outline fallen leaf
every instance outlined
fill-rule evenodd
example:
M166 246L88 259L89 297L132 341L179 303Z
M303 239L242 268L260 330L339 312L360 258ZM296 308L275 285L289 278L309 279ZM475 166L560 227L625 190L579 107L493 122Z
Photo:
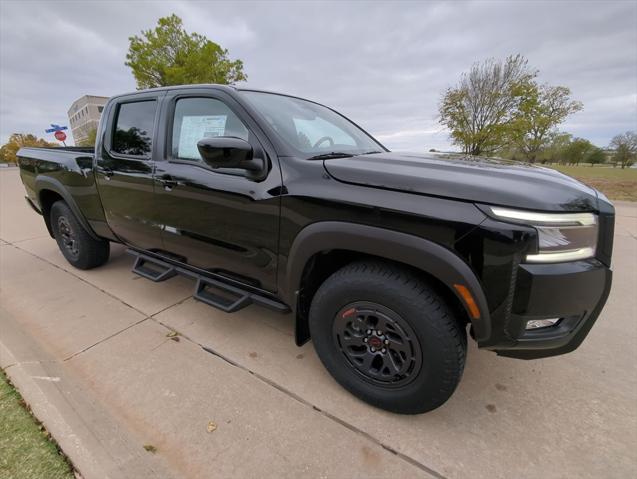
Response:
M214 432L217 428L217 424L215 422L211 421L209 421L207 427L207 431L210 433Z
M152 453L156 453L157 452L157 448L154 446L150 444L146 444L143 446L145 450Z
M171 338L178 336L179 333L175 331L171 331L166 334L166 337Z

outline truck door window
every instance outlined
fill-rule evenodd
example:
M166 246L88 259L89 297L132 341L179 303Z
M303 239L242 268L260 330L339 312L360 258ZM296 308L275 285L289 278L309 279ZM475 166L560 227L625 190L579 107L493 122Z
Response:
M182 98L177 101L174 115L172 139L172 157L176 159L197 161L201 159L197 146L197 142L204 138L221 136L241 138L248 141L249 133L248 129L232 110L221 101L210 98Z
M144 157L146 158L150 156L152 145L152 139L156 109L156 101L145 101L126 103L120 105L117 114L112 144L112 151L120 154Z
M353 138L340 128L334 124L327 121L317 116L310 119L292 117L294 123L298 139L298 145L302 151L311 151L313 146L318 143L322 138L327 137L331 138L334 144L344 145L353 147L357 146L355 139Z

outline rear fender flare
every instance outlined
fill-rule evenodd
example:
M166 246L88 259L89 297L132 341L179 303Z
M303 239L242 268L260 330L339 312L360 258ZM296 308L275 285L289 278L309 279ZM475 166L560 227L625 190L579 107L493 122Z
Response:
M434 242L415 236L381 228L358 224L327 221L314 223L306 227L296 236L289 253L286 271L287 284L282 284L286 302L296 308L298 292L301 286L303 272L309 260L317 253L336 249L354 251L379 257L410 265L436 278L449 288L458 299L471 319L476 339L488 337L491 329L488 305L480 282L468 264L454 252ZM473 319L465 302L456 290L453 284L460 284L466 286L472 295L480 311L480 318ZM298 332L301 319L297 313L297 342L299 341Z
M41 194L44 190L49 190L54 192L61 196L62 198L68 205L81 225L88 233L91 237L97 240L101 239L93 230L79 208L76 202L61 182L53 178L48 177L38 176L35 181L35 189L37 193L40 206L44 217L44 208L42 207ZM50 233L53 237L49 218L44 218Z

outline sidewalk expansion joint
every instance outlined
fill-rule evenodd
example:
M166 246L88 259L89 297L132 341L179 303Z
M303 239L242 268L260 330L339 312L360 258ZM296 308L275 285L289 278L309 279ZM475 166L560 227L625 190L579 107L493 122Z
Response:
M149 317L154 319L155 317L156 316L176 306L178 306L182 304L191 298L192 298L192 294L191 294L174 303L150 315Z
M252 370L241 365L223 355L209 347L200 344L195 342L205 351L219 358L233 366L242 369L268 385L276 389L307 407L311 408L320 414L357 434L362 436L408 463L417 468L439 479L446 479L446 477L433 469L410 457L397 451L384 443L379 439L338 417L320 408L296 394L273 381ZM185 338L191 341L193 341L189 338Z
M145 316L145 319L149 317L153 317L173 307L181 304L192 297L191 294L170 305L169 305L162 309L151 314L150 315L144 312L122 300L122 299L103 289L93 283L78 275L72 271L56 264L36 254L22 248L12 243L7 243L10 245L54 267L71 275L75 278L94 288L124 305Z
M56 360L31 360L29 361L20 361L13 363L9 364L2 368L5 371L13 367L34 364L45 364L43 363L54 364L60 362Z
M137 312L145 317L145 320L148 316L146 313L131 305L127 303L120 298L94 284L71 271L64 268L52 262L47 259L11 243L11 245L17 249L30 255L64 272L69 274L75 278L96 289L104 294Z
M149 319L152 319L149 317L145 317L140 320L133 323L120 330L119 330L112 334L100 340L95 343L90 345L79 351L78 351L63 359L63 363L64 362L68 361L85 352L109 340Z
M200 343L185 335L179 333L182 338L200 347L206 352L215 356L232 366L241 369L269 386L274 388L305 406L314 410L328 419L346 428L355 433L364 437L371 442L381 447L404 461L426 473L438 479L446 479L446 477L435 470L407 455L397 451L384 443L379 439L338 417L320 408L293 392L260 374L242 365L213 349ZM156 318L150 317L150 319L171 330L174 330Z
M273 381L250 369L234 361L220 353L180 333L181 337L200 347L205 351L219 358L225 362L250 374L264 383L302 404L314 410L328 419L363 437L420 470L439 479L447 479L442 474L405 454L399 452L384 443L379 439L338 417L328 412L323 410L296 394ZM168 329L173 330L155 317L161 313L186 301L193 296L189 295L177 302L166 307L161 310L149 315L124 301L111 293L70 271L40 256L22 248L14 243L7 243L14 247L70 275L94 288L144 316L138 321L65 358L63 363L71 359L149 319ZM19 363L10 364L6 369Z
M23 242L41 238L50 237L47 235L38 235L40 236L31 237L18 240L11 242L9 242L5 240L9 245L15 245L15 244Z

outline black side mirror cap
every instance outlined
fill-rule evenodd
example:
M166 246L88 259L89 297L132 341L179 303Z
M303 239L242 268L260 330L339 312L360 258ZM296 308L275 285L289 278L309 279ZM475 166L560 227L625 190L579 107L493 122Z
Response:
M261 159L253 159L253 147L246 141L240 138L232 137L213 137L200 140L197 144L198 150L204 162L213 169L222 168L243 169L247 171L249 177L260 177L264 167L264 161Z

